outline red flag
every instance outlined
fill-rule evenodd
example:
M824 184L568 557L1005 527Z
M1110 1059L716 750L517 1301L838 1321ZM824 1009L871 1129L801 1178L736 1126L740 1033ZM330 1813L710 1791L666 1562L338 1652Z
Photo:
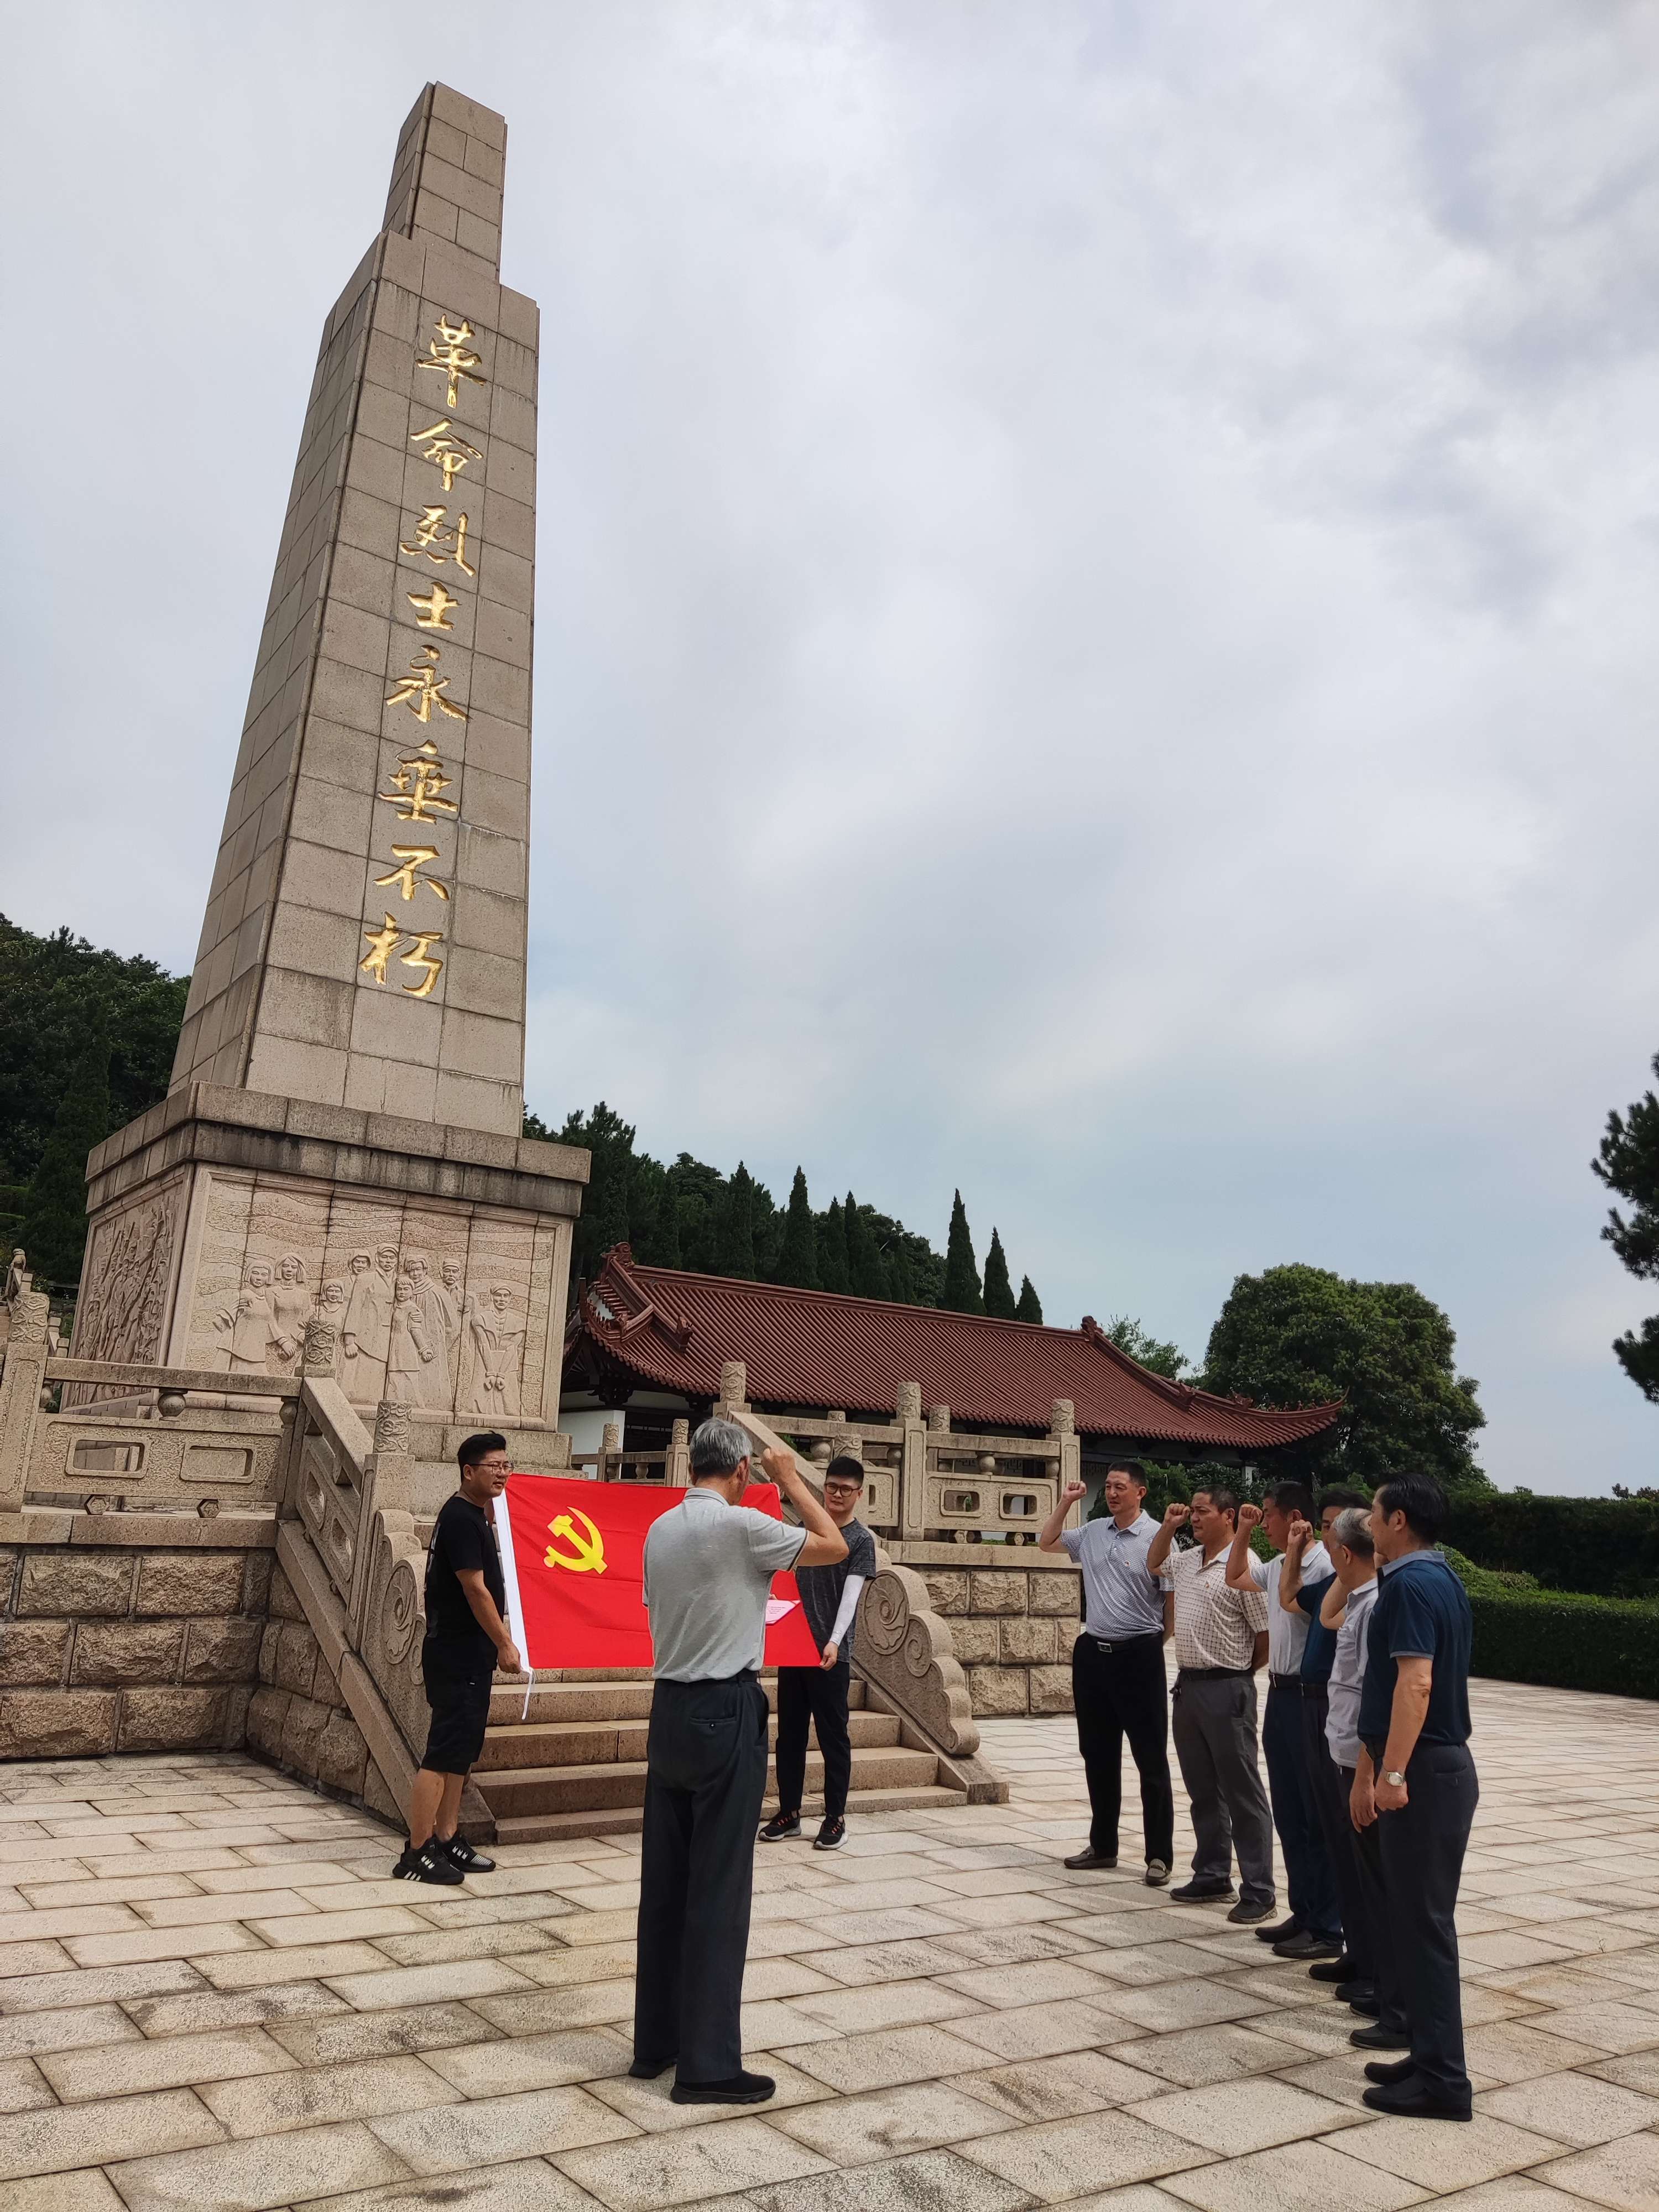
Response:
M536 1670L644 1668L653 1663L649 1621L643 1598L643 1546L649 1528L661 1512L676 1509L686 1495L683 1489L513 1473L495 1509L512 1626L526 1666ZM815 1665L821 1656L805 1617L794 1576L787 1572L775 1576L768 1612L764 1662L769 1665ZM745 1490L743 1504L781 1519L782 1504L776 1486L755 1482Z

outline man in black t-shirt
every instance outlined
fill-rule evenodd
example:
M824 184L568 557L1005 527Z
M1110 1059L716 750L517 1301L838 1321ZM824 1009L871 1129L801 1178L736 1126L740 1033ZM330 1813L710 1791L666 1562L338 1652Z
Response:
M832 1565L796 1570L804 1615L822 1652L817 1667L787 1666L778 1668L776 1764L779 1810L758 1832L768 1842L799 1837L809 1723L815 1726L824 1768L824 1817L813 1847L836 1850L845 1842L845 1807L852 1773L848 1705L853 1622L862 1589L877 1572L875 1544L869 1530L854 1516L865 1484L862 1465L850 1455L832 1460L823 1477L823 1505L847 1542L846 1557Z
M433 1531L427 1565L422 1674L432 1716L427 1747L411 1791L407 1846L392 1870L393 1878L442 1886L457 1886L466 1874L492 1871L495 1862L456 1834L465 1777L483 1747L494 1670L520 1673L520 1659L503 1619L506 1588L489 1507L504 1488L508 1468L505 1437L493 1431L469 1437L459 1449L459 1487L441 1509Z

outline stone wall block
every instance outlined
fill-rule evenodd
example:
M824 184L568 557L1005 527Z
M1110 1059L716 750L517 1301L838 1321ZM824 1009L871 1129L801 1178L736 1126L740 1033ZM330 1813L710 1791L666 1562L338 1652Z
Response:
M58 1686L62 1680L72 1628L70 1622L10 1620L0 1625L0 1686Z
M973 1571L969 1577L969 1612L977 1615L1003 1615L1024 1613L1027 1609L1027 1576L1024 1572L1005 1571Z
M319 1656L317 1643L308 1626L302 1623L286 1623L282 1626L274 1674L276 1685L308 1700L312 1696Z
M182 1670L182 1680L187 1684L250 1683L255 1676L264 1624L253 1619L193 1620L189 1626Z
M246 1711L246 1737L247 1748L274 1762L280 1759L282 1735L291 1699L289 1692L263 1686L253 1692Z
M118 1747L123 1752L222 1747L226 1737L228 1699L223 1690L196 1687L147 1687L129 1689L122 1695Z
M368 1766L368 1753L365 1740L347 1712L332 1709L316 1741L317 1765L312 1778L325 1786L355 1796L362 1795Z
M995 1662L998 1657L998 1623L994 1620L960 1615L951 1622L951 1648L957 1659L963 1667Z
M242 1597L243 1559L237 1553L161 1553L145 1554L140 1560L137 1594L133 1611L141 1615L230 1614L236 1611Z
M1055 1616L1074 1620L1081 1617L1081 1577L1079 1573L1061 1571L1033 1571L1030 1576L1030 1611L1034 1614Z
M303 1608L282 1567L273 1560L269 1589L268 1611L272 1620L302 1621L305 1618Z
M16 1583L18 1567L21 1554L15 1550L0 1550L0 1613L10 1610Z
M1027 1711L1027 1671L1021 1668L981 1665L966 1670L974 1714L978 1717L1008 1717L1024 1714Z
M1033 1666L1028 1675L1030 1709L1032 1714L1060 1714L1072 1712L1073 1709L1071 1674L1068 1666Z
M136 1562L130 1557L76 1552L66 1547L51 1553L34 1553L25 1557L17 1601L20 1615L126 1615L130 1609Z
M963 1614L969 1610L969 1577L965 1572L927 1571L922 1576L929 1593L933 1609L942 1616L952 1617Z
M282 1764L295 1772L310 1778L317 1773L319 1741L330 1718L330 1709L297 1694L291 1698L283 1725L279 1756Z
M178 1620L154 1622L125 1620L82 1623L76 1631L70 1676L71 1684L100 1686L172 1684L177 1678L185 1637L185 1625Z
M265 1548L248 1552L244 1559L241 1600L238 1610L244 1615L264 1616L267 1613L275 1564L273 1553Z
M0 1697L0 1759L94 1756L114 1751L119 1698L114 1691L61 1691L40 1689L15 1691Z
M263 1626L259 1646L257 1668L258 1679L262 1685L275 1686L276 1683L276 1665L283 1625L281 1620L272 1620Z
M1024 1616L1005 1617L998 1623L999 1656L1005 1663L1052 1663L1056 1657L1056 1626L1053 1620Z

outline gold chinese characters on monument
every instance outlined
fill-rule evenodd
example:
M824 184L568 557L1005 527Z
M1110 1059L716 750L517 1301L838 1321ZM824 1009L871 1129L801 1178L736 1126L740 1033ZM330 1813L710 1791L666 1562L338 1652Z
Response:
M464 439L447 416L413 433L410 441L443 477L444 503L422 506L398 550L402 559L455 572L455 580L476 581L477 568L468 557L470 514L449 509L457 477L483 455ZM395 986L413 999L430 998L446 963L433 949L446 942L441 928L417 928L386 910L379 929L365 921L359 974L380 988ZM458 802L445 795L454 785L434 736L428 736L404 755L377 794L377 805L391 807L399 825L428 825L459 820ZM465 724L466 710L449 698L440 644L422 641L384 701L386 711L403 708L427 729L441 728L445 719ZM443 379L445 406L455 409L463 382L482 386L487 382L470 321L441 311L414 368ZM388 871L374 880L407 907L423 889L446 905L452 902L451 887L434 871L441 859L436 844L390 843ZM441 578L428 578L424 588L404 592L416 631L453 637L463 597Z

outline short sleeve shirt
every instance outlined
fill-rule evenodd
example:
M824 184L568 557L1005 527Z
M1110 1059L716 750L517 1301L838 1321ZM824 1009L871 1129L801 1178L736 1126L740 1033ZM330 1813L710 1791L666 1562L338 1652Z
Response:
M1200 1547L1170 1551L1163 1571L1164 1584L1175 1591L1175 1644L1177 1663L1182 1668L1250 1670L1255 1636L1267 1624L1265 1600L1259 1590L1235 1591L1226 1587L1226 1569L1230 1547L1224 1547L1206 1562Z
M428 1555L425 1586L426 1637L460 1656L483 1656L494 1647L472 1612L458 1577L462 1571L482 1571L485 1587L500 1613L505 1613L505 1589L501 1562L493 1529L486 1513L458 1492L447 1500L436 1517Z
M1163 1632L1163 1601L1158 1583L1146 1570L1146 1555L1161 1524L1143 1510L1127 1528L1121 1528L1109 1516L1091 1521L1080 1528L1060 1532L1061 1548L1081 1567L1085 1603L1085 1633L1100 1640L1119 1641Z
M1389 1565L1378 1575L1378 1596L1370 1619L1367 1662L1359 1717L1359 1737L1368 1744L1383 1741L1388 1734L1400 1658L1425 1656L1432 1662L1429 1705L1419 1740L1423 1744L1457 1745L1466 1743L1472 1730L1467 1687L1472 1644L1472 1612L1462 1582L1437 1551L1419 1549Z
M1335 1655L1337 1632L1325 1627L1320 1618L1321 1605L1334 1578L1328 1574L1316 1582L1303 1581L1296 1601L1308 1620L1300 1670L1302 1681L1316 1685L1328 1682Z
M1359 1707L1366 1668L1369 1620L1378 1592L1375 1579L1357 1587L1346 1596L1342 1626L1336 1632L1334 1655L1329 1680L1326 1738L1334 1765L1350 1770L1357 1765L1361 1742L1358 1724Z
M659 1515L647 1533L643 1554L644 1593L652 1627L654 1677L679 1681L727 1679L763 1665L768 1600L774 1574L793 1567L808 1531L750 1508L731 1505L710 1489L693 1486L678 1506Z
M832 1564L797 1570L797 1583L806 1621L821 1651L830 1640L847 1583L852 1576L867 1582L877 1573L876 1547L872 1535L865 1525L854 1517L842 1529L848 1548L843 1559ZM854 1626L850 1622L837 1650L842 1662L851 1659Z
M1281 1553L1265 1560L1252 1554L1249 1560L1250 1576L1265 1597L1268 1637L1268 1668L1271 1676L1299 1675L1309 1620L1298 1603L1286 1609L1279 1601L1279 1583L1284 1559ZM1322 1543L1310 1545L1303 1555L1302 1573L1306 1581L1328 1577L1331 1573L1330 1561Z

